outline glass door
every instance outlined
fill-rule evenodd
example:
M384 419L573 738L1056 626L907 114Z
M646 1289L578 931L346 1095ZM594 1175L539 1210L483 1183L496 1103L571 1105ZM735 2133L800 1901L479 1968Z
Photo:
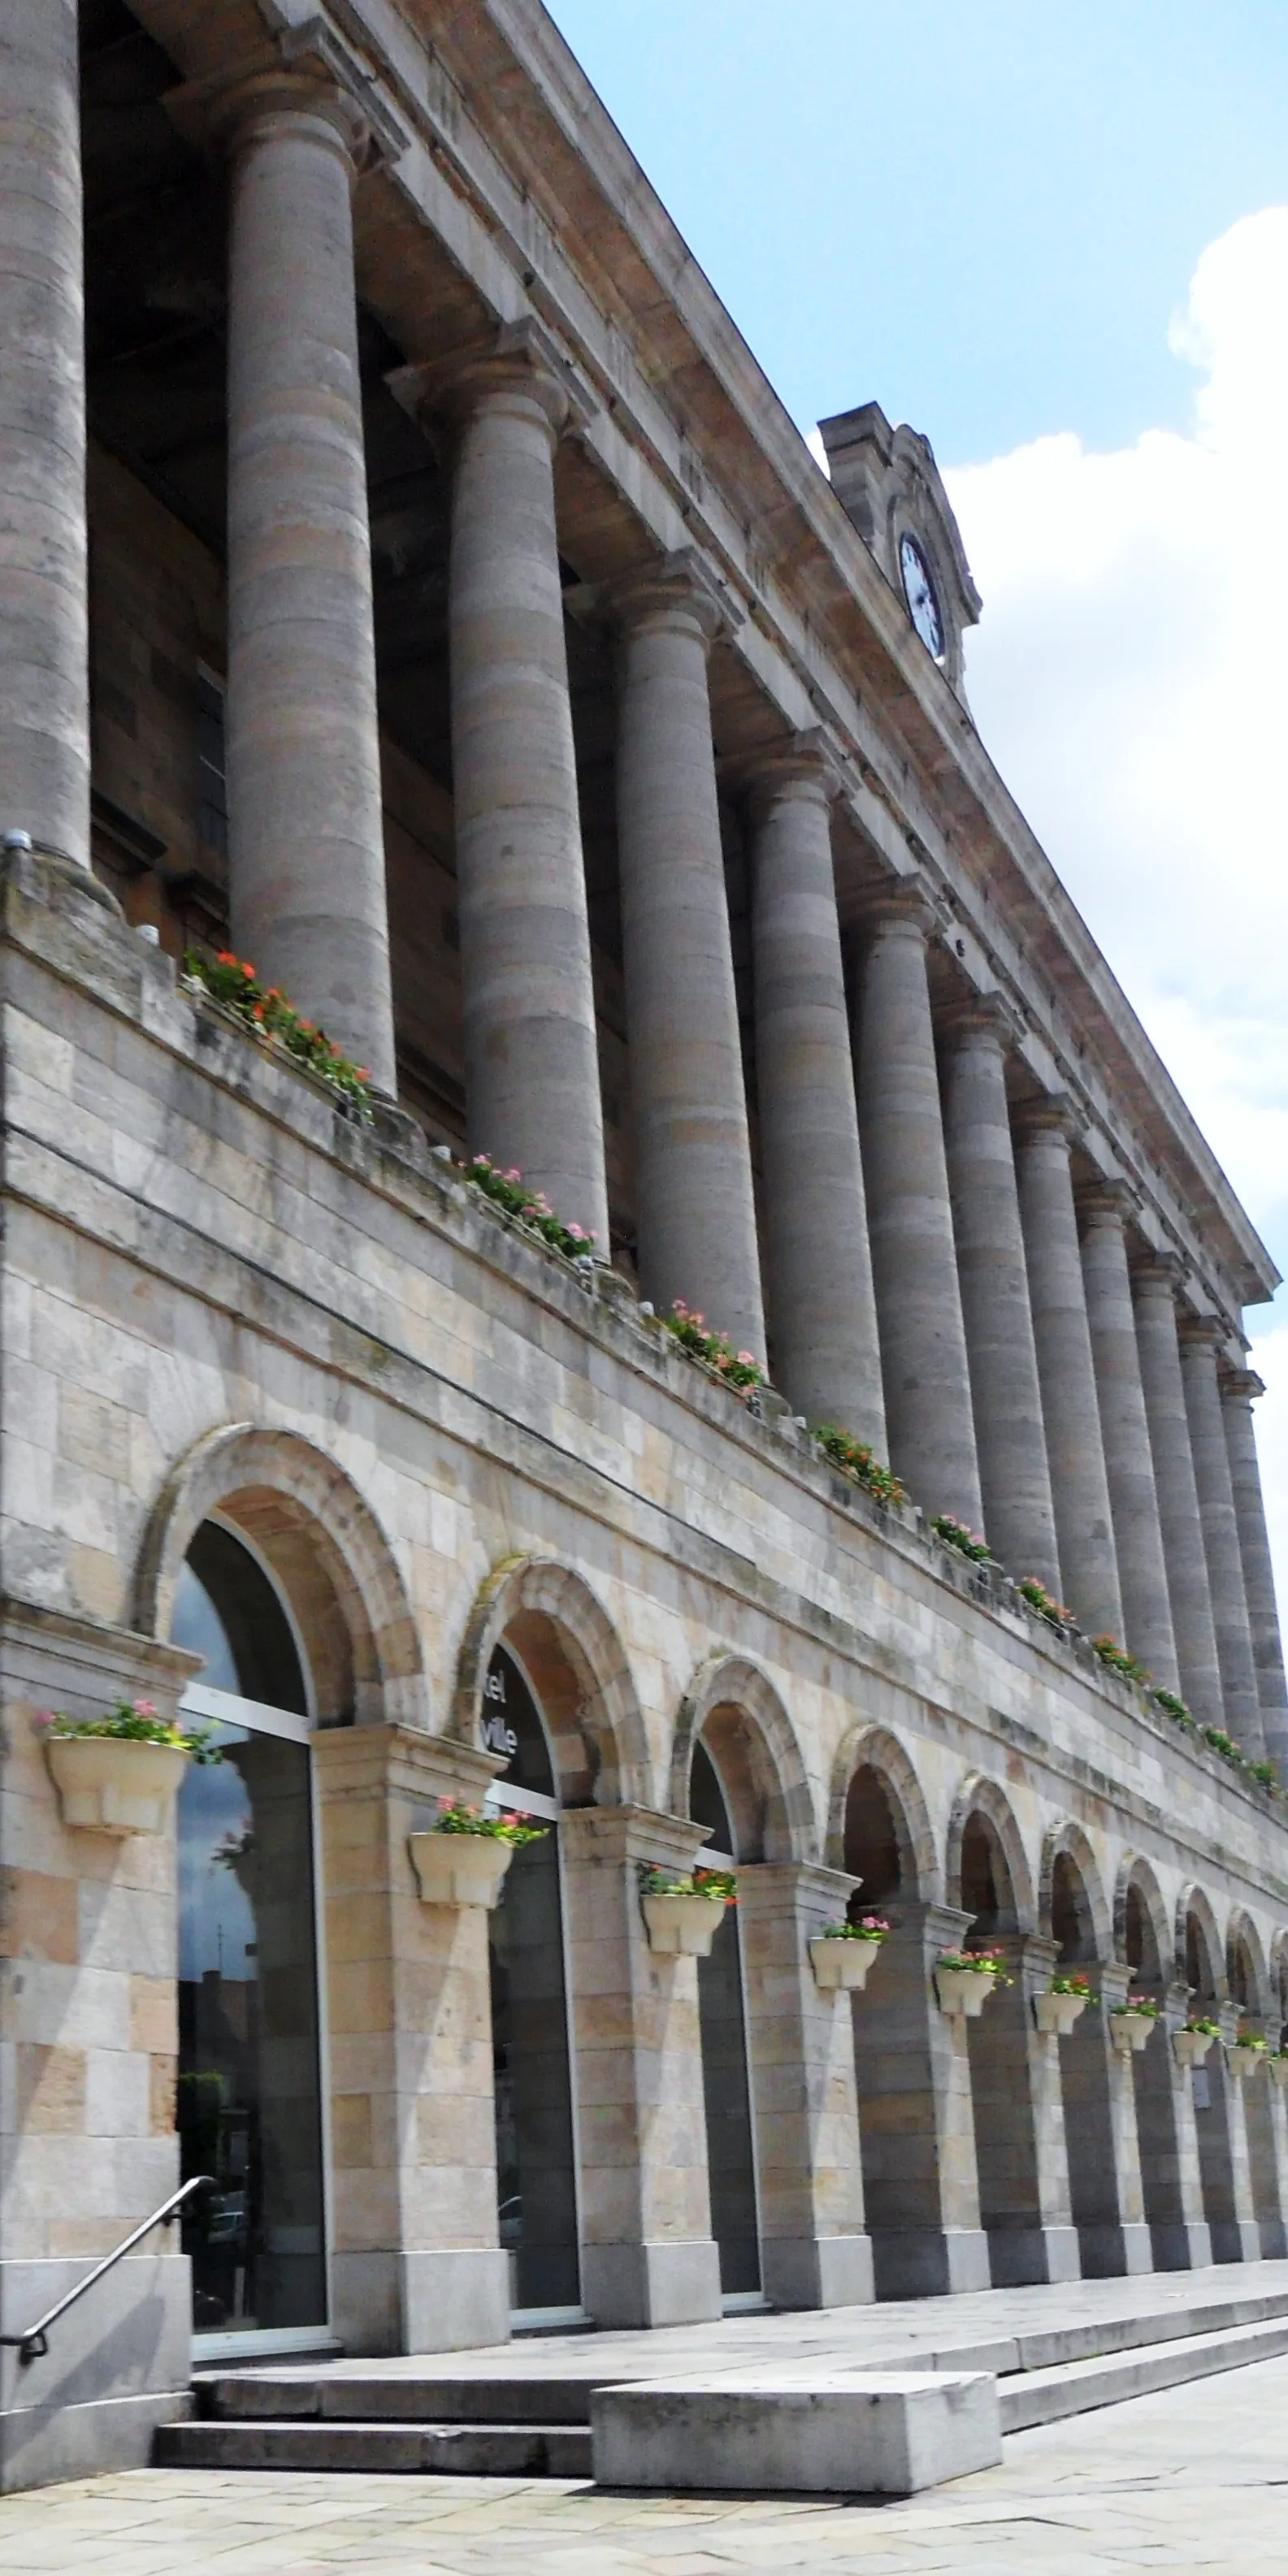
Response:
M557 1798L550 1752L535 1700L514 1658L498 1648L489 1671L484 1736L491 1749L508 1753L508 1769L489 1792L488 1805L519 1813L548 1828L541 1840L516 1848L489 1929L492 2035L500 2242L509 2256L512 2308L519 2321L581 2316L575 2136L569 2043Z
M719 2253L721 2287L725 2307L761 2303L757 2189L748 2072L742 1957L736 1908L725 1908L708 1957L697 1960L697 1979L712 2231ZM734 1829L719 1778L706 1747L699 1742L693 1755L690 1806L693 1822L709 1827L713 1839L700 1854L700 1865L734 1869Z

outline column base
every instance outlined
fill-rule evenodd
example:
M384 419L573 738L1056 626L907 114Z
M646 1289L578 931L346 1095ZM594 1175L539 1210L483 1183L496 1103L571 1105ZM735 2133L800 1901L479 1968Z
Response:
M811 2310L872 2304L875 2296L873 2248L866 2234L814 2238L763 2241L761 2259L763 2292L771 2305L780 2310Z
M983 2230L874 2230L871 2237L877 2300L919 2297L988 2289L991 2283L987 2237Z
M1133 2276L1153 2272L1154 2252L1148 2227L1142 2221L1126 2224L1113 2222L1103 2225L1086 2226L1079 2230L1082 2277L1088 2279Z
M507 2342L511 2332L508 2259L499 2248L341 2253L332 2256L333 2327L351 2354L367 2357L471 2349Z
M1258 2261L1261 2257L1260 2233L1255 2220L1221 2220L1210 2226L1212 2261L1218 2265Z
M1152 2226L1150 2232L1154 2257L1154 2268L1159 2271L1174 2271L1209 2268L1214 2260L1209 2227L1203 2222L1167 2222Z
M722 2313L718 2247L711 2238L705 2239L584 2246L581 2257L582 2296L585 2310L599 2327L658 2327L719 2319Z
M987 2232L991 2284L1003 2288L1077 2280L1082 2276L1077 2229L1070 2225L991 2230Z
M1262 2219L1258 2224L1261 2260L1283 2260L1288 2254L1288 2229L1281 2218Z

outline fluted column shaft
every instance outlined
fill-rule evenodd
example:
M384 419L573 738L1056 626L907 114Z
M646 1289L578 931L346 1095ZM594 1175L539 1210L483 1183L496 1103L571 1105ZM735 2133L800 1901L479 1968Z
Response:
M1145 1663L1157 1684L1176 1692L1179 1679L1160 1516L1141 1373L1125 1235L1125 1195L1113 1184L1084 1193L1083 1269L1106 1467L1108 1476L1126 1643Z
M751 795L756 1056L769 1298L777 1380L793 1405L811 1421L837 1423L885 1455L884 1404L829 823L832 776L821 752L805 743L763 765Z
M860 976L856 1043L860 1129L891 1464L929 1511L949 1511L978 1528L983 1510L927 975L926 940L932 917L922 900L892 895L874 911Z
M762 1360L765 1341L744 1078L719 816L706 658L724 609L696 559L675 556L627 585L614 602L619 622L618 842L641 1285L659 1308L680 1300Z
M1251 1402L1265 1391L1261 1379L1252 1371L1233 1371L1220 1378L1220 1391L1266 1753L1279 1765L1281 1776L1288 1777L1288 1692L1272 1562L1265 1515Z
M6 0L0 16L0 584L3 590L3 634L0 643L0 832L25 829L37 844L87 864L89 844L89 734L82 198L76 0Z
M1015 1138L1017 1177L1063 1589L1083 1626L1093 1633L1122 1634L1122 1607L1071 1174L1068 1112L1054 1099L1025 1111Z
M1182 1697L1199 1722L1220 1726L1223 1710L1219 1665L1206 1556L1180 1358L1175 1297L1180 1261L1169 1254L1138 1264L1133 1271L1138 1354L1147 1415Z
M1215 1318L1195 1318L1181 1325L1182 1366L1197 1488L1202 1519L1222 1686L1225 1727L1246 1753L1255 1757L1265 1752L1236 1512L1217 1371L1217 1352L1226 1335Z
M366 132L359 112L341 90L302 74L271 74L247 84L225 120L232 153L228 406L228 665L227 752L233 944L391 1094L395 1087L376 698L370 547L356 322L351 193Z
M1005 1082L1005 1024L995 1009L985 1003L965 1006L954 1016L944 1082L945 1141L986 1530L998 1557L1017 1575L1033 1573L1059 1598L1061 1581L1031 1308Z

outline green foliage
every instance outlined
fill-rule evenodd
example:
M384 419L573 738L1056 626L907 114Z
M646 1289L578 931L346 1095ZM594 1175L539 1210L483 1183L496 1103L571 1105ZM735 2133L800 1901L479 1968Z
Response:
M737 1903L737 1875L730 1871L697 1867L690 1873L678 1873L644 1865L641 1870L641 1890L644 1895L697 1896L722 1905Z
M1176 1723L1188 1731L1193 1731L1195 1722L1185 1702L1175 1694L1163 1688L1155 1688L1152 1695L1155 1703Z
M1107 1633L1092 1639L1092 1649L1104 1667L1140 1687L1149 1686L1152 1677L1140 1661Z
M881 1504L896 1507L902 1505L907 1499L904 1487L890 1469L878 1460L869 1445L858 1441L847 1432L832 1424L812 1425L814 1436L831 1462Z
M164 1746L187 1753L196 1763L215 1764L224 1758L213 1740L213 1728L201 1725L184 1726L177 1720L162 1718L151 1701L121 1698L97 1718L74 1719L64 1712L44 1712L35 1722L47 1739L64 1740L91 1738L144 1742Z
M224 950L212 961L192 947L184 955L184 976L240 1019L251 1034L267 1042L275 1041L328 1085L366 1123L372 1116L369 1070L351 1063L327 1034L304 1017L278 987L262 987L253 967Z
M476 1154L464 1168L465 1178L487 1199L510 1214L549 1245L571 1259L593 1255L596 1238L575 1222L566 1222L552 1211L543 1193L530 1189L517 1169L503 1171L485 1154Z
M690 1356L705 1363L733 1387L743 1391L767 1383L765 1373L752 1353L746 1350L734 1351L726 1335L708 1327L702 1315L689 1309L684 1301L677 1299L669 1313L659 1319L668 1333Z
M550 1830L547 1826L535 1824L515 1813L479 1809L463 1802L440 1797L438 1814L432 1829L435 1833L462 1835L499 1841L512 1846L521 1846L545 1837Z
M890 1937L891 1926L882 1918L867 1914L855 1921L846 1920L825 1926L817 1937L832 1940L860 1941L879 1945Z
M982 1565L994 1563L991 1549L987 1540L981 1533L973 1532L953 1514L941 1513L931 1517L931 1527L941 1541L971 1561Z
M1052 1976L1048 1990L1051 1994L1064 1995L1075 1995L1090 1999L1091 1989L1087 1976L1078 1971L1058 1972Z

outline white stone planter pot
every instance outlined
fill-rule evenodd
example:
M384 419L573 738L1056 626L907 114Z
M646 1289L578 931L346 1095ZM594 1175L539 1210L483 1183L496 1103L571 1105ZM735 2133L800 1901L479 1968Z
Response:
M1206 2057L1213 2043L1213 2034L1181 2029L1173 2033L1172 2044L1177 2062L1185 2069L1191 2069L1201 2064Z
M1266 2052L1236 2046L1227 2046L1225 2053L1227 2066L1236 2080L1242 2082L1248 2081L1258 2065L1264 2062Z
M1267 2055L1266 2064L1272 2082L1282 2090L1288 2089L1288 2059Z
M1085 1995L1048 1992L1035 1994L1032 1999L1034 2016L1039 2031L1063 2037L1070 2033L1086 2008L1089 1998Z
M515 1846L497 1837L430 1831L410 1835L409 1850L422 1902L457 1906L474 1905L490 1911L496 1907Z
M810 1938L808 1946L817 1986L824 1991L861 1991L865 1985L874 1959L882 1946L879 1941L821 1936Z
M1144 2049L1155 2026L1155 2017L1147 2014L1130 2012L1120 2012L1109 2015L1110 2034L1114 2047L1122 2054L1139 2053Z
M950 2017L977 2018L982 2015L984 2005L994 1990L998 1978L985 1972L938 1967L935 1972L936 1986L941 2010Z
M135 1739L87 1736L46 1738L47 1761L58 1791L63 1819L66 1825L118 1835L162 1835L168 1829L179 1784L190 1756L180 1748Z
M647 1893L641 1898L650 1949L661 1954L708 1957L724 1913L724 1903L716 1899L685 1893Z

